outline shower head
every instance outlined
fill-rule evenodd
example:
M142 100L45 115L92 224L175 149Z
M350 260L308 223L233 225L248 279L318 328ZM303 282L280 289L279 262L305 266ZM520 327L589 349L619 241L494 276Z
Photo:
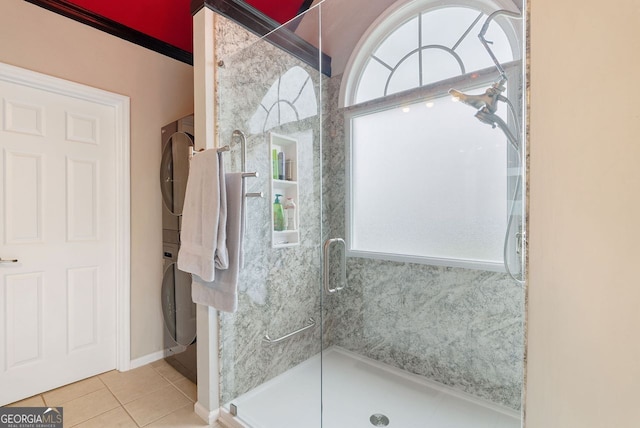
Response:
M457 99L466 104L478 109L487 108L491 114L497 112L498 101L506 101L506 98L500 94L505 90L504 84L506 83L506 79L501 79L490 87L486 89L485 93L480 95L473 95L465 94L455 89L450 89L449 92L453 98Z
M450 89L448 93L452 95L452 97L460 101L477 109L480 109L484 107L493 103L493 98L487 94L477 95L471 95L463 93L455 89Z
M474 116L484 123L489 125L494 129L497 125L504 133L513 147L517 150L519 150L517 138L513 135L505 121L496 114L499 100L510 105L507 98L500 94L505 90L504 84L506 83L506 78L502 78L486 89L485 94L475 95L465 94L455 89L450 89L449 93L454 98L478 110Z
M490 87L486 89L484 94L478 95L473 95L465 94L455 89L450 89L449 93L454 98L477 109L475 117L485 124L489 124L492 128L499 127L503 132L516 151L520 150L518 137L516 136L520 134L517 116L513 106L505 96L501 95L505 90L505 85L507 81L507 76L504 69L489 46L492 42L486 40L485 36L489 26L493 19L499 15L505 15L509 17L518 19L523 17L521 14L507 10L498 10L489 15L484 24L478 36L481 42L494 63L499 73L499 78ZM506 122L496 114L499 101L505 102L511 110L516 126L516 135L510 129Z

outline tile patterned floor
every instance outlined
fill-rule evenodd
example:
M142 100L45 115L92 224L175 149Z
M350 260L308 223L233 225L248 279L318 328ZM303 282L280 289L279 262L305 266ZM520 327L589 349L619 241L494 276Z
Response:
M59 388L9 405L16 407L47 406L64 407L64 426L84 428L119 427L123 428L158 427L191 428L208 426L192 411L196 398L196 386L162 359L151 364L126 372L112 371ZM223 424L214 424L210 428L224 428Z

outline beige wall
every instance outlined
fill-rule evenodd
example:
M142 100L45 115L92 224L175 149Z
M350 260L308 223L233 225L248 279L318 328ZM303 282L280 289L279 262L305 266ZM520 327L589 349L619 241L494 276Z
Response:
M636 428L640 426L640 282L638 270L640 233L640 87L637 76L640 65L640 3L636 0L622 0L612 3L590 0L531 0L531 49L530 232L528 382L526 402L526 428Z
M0 5L0 62L10 64L128 96L131 100L131 319L132 326L131 347L132 360L163 349L160 291L162 271L161 234L161 203L158 179L160 159L160 129L163 125L193 112L193 68L188 65L127 42L20 0L1 0Z

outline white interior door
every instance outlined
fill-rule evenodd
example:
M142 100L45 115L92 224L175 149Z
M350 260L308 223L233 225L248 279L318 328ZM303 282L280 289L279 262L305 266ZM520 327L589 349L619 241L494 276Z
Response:
M56 387L116 368L117 323L116 232L116 135L118 124L113 106L18 83L0 80L0 109L2 122L0 129L0 244L0 370L0 406Z

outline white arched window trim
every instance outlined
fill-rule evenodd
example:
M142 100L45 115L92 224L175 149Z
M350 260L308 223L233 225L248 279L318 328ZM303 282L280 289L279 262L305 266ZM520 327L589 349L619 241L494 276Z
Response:
M339 100L339 107L345 107L355 104L355 100L358 82L371 55L382 41L401 24L417 14L450 6L434 0L399 0L382 13L368 28L358 42L346 66L342 79ZM520 12L511 0L490 1L486 0L460 0L455 2L455 5L466 6L482 11L487 15L499 9L503 9ZM520 38L512 20L497 17L495 21L506 34L513 52L513 59L521 59L524 48L523 42Z

